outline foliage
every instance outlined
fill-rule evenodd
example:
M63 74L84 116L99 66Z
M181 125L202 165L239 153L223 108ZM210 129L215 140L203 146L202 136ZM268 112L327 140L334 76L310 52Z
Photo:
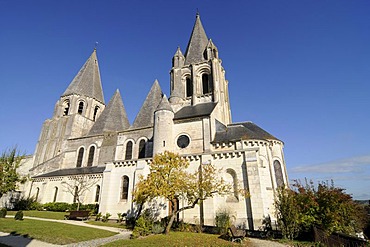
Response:
M192 173L185 171L189 166L189 162L184 158L176 154L166 151L162 154L156 155L150 165L150 174L145 178L141 177L134 191L134 201L141 206L145 203L155 200L157 198L163 198L170 202L171 202L181 199L186 203L182 208L175 208L174 203L170 203L171 207L170 212L170 219L165 229L165 233L169 232L172 225L177 214L182 211L193 208L200 202L217 194L225 194L230 192L232 188L231 185L225 183L223 179L218 176L219 171L212 165L202 165L196 172Z
M7 209L5 208L1 208L0 211L0 218L5 218L7 214Z
M36 201L37 200L33 197L23 197L23 196L14 202L12 210L17 210L15 211L22 210L42 210L43 208L42 204Z
M90 190L91 187L97 183L97 180L93 179L92 180L89 176L83 175L78 175L80 176L76 176L72 177L71 181L67 182L63 185L65 189L65 191L69 193L74 197L77 202L77 209L75 210L79 211L80 210L81 200L82 195L87 191Z
M15 215L14 219L17 220L23 220L23 212L24 211L21 210L17 211L17 213Z
M59 245L64 245L74 243L95 239L109 237L115 235L116 233L104 230L81 226L77 226L63 223L44 221L29 219L25 219L21 222L6 218L0 220L0 228L2 232L15 233L21 235L26 235L30 238L35 239L46 242Z
M102 216L102 222L108 222L109 218L110 218L111 214L107 212L106 214Z
M117 218L118 216L117 221L117 223L122 223L124 219L127 215L126 213L117 213Z
M216 227L219 229L219 233L221 234L225 234L227 233L227 229L230 227L231 223L231 218L230 211L227 209L221 209L216 212L215 223Z
M140 236L146 236L150 234L151 234L152 226L152 222L148 221L144 216L140 216L136 221L134 230L133 231L131 235L131 238L136 238Z
M333 181L330 185L324 182L320 183L315 187L312 181L306 182L303 186L298 180L292 185L295 190L285 189L278 190L277 197L275 203L277 211L277 216L279 224L285 237L292 239L300 232L310 231L315 226L321 228L328 234L335 232L341 232L347 234L353 235L357 232L361 231L365 223L363 219L366 215L362 207L353 201L351 195L345 193L343 189L334 186Z
M96 213L95 221L100 221L102 217L102 213L100 211L97 215Z
M44 209L48 211L59 212L64 212L68 210L71 210L72 206L71 204L63 202L48 202L50 203L45 203L43 206Z
M17 168L19 168L21 162L24 157L24 156L20 154L16 147L9 150L4 151L1 155L0 158L0 198L5 194L10 191L13 191L17 189L17 185L20 181L20 183L24 183L27 179L25 177L21 177L17 172Z

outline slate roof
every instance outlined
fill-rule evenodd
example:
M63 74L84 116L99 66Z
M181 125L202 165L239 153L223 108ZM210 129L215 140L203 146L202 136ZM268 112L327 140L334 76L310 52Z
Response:
M200 18L199 14L197 13L195 22L190 39L185 53L185 62L186 66L188 64L197 63L205 60L203 54L208 43L208 39L202 24Z
M90 135L101 134L105 132L112 132L124 130L129 128L130 126L124 106L122 100L119 90L117 89L115 93L112 97L107 106L96 121L91 129L89 133Z
M105 169L105 167L101 166L93 166L91 167L83 167L63 169L58 170L40 175L33 177L34 178L50 177L61 176L75 175L86 174L94 174L103 173L103 172Z
M275 137L255 124L251 122L246 122L230 124L226 126L218 126L223 123L216 121L216 132L214 140L211 142L216 143L229 142L241 140L250 140L254 139L263 140L280 140Z
M207 103L198 104L193 106L186 106L182 108L177 112L175 114L174 119L176 120L181 119L198 117L205 116L209 116L212 112L214 109L217 103L211 102Z
M171 107L166 95L163 96L161 101L156 109L156 111L163 110L167 110L173 112L173 111L172 107Z
M154 125L154 113L162 99L163 94L161 89L157 80L156 79L152 86L150 91L147 96L138 114L137 115L131 128L139 128L143 127L152 126Z
M104 99L101 82L99 69L97 57L95 48L91 55L82 67L70 84L62 96L67 96L73 94L77 94L93 98L102 103L104 103Z

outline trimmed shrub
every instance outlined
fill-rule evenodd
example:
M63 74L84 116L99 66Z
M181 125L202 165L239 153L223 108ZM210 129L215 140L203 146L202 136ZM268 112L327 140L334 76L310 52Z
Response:
M225 234L227 233L227 229L230 227L231 223L231 216L229 210L225 209L222 209L217 212L216 213L215 222L216 226L219 230L220 235L221 234Z
M38 203L35 199L34 197L21 197L14 202L13 206L14 206L13 210L18 210L16 211L23 210L42 210L42 204Z
M68 203L62 202L48 202L50 203L45 203L43 206L44 209L48 211L59 212L64 212L68 210L72 210L72 205Z
M17 220L23 220L23 212L24 211L21 210L17 211L17 213L15 215L14 219Z
M1 208L0 211L0 218L5 218L7 214L7 209L5 208Z

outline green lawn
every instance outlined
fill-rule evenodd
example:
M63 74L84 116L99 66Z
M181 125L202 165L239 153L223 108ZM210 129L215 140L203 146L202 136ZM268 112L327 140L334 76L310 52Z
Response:
M179 232L170 232L170 234L166 235L161 234L148 236L143 238L126 240L121 240L110 243L102 246L108 247L129 246L139 247L142 246L144 247L157 246L175 247L173 246L219 246L223 247L230 246L248 246L248 239L245 239L242 244L237 243L233 243L219 238L219 235L215 235L199 233Z
M23 211L24 216L37 217L42 218L53 219L62 220L64 219L64 215L69 214L65 212L60 212L44 211L40 211L32 210L30 211ZM8 210L7 215L15 215L17 211L9 211Z
M108 222L96 221L93 220L85 222L88 224L100 226L105 226L118 228L127 229L127 227L123 224L118 223L114 222Z
M0 218L0 231L23 235L46 242L61 245L79 242L98 238L102 238L112 236L116 234L109 231L101 230L93 228L80 226L76 226L62 223L25 219L22 221L17 221L12 218Z

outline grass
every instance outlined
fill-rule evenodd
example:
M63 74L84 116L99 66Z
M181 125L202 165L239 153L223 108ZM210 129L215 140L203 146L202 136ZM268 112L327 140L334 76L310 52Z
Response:
M108 231L87 227L71 225L63 223L25 219L22 221L17 221L12 218L0 218L0 231L5 232L22 235L49 243L62 245L67 244L90 240L92 239L101 238L107 237L115 235L115 233Z
M156 246L161 246L165 245L166 247L183 246L218 246L222 247L231 246L248 246L248 239L244 240L242 244L236 243L231 243L230 241L224 240L219 238L219 235L214 235L201 233L179 232L171 232L167 235L161 234L157 235L153 235L142 238L126 240L121 240L110 243L102 246L108 247L129 246L139 247L141 246L145 247Z
M123 224L118 223L114 222L107 222L95 221L91 220L93 221L87 221L86 223L88 224L100 226L105 226L118 228L127 229L127 227Z
M45 211L41 211L31 210L29 211L23 211L24 216L35 217L41 218L52 219L63 220L65 215L68 213L64 212L59 212ZM8 210L7 215L15 215L17 211L9 211Z

